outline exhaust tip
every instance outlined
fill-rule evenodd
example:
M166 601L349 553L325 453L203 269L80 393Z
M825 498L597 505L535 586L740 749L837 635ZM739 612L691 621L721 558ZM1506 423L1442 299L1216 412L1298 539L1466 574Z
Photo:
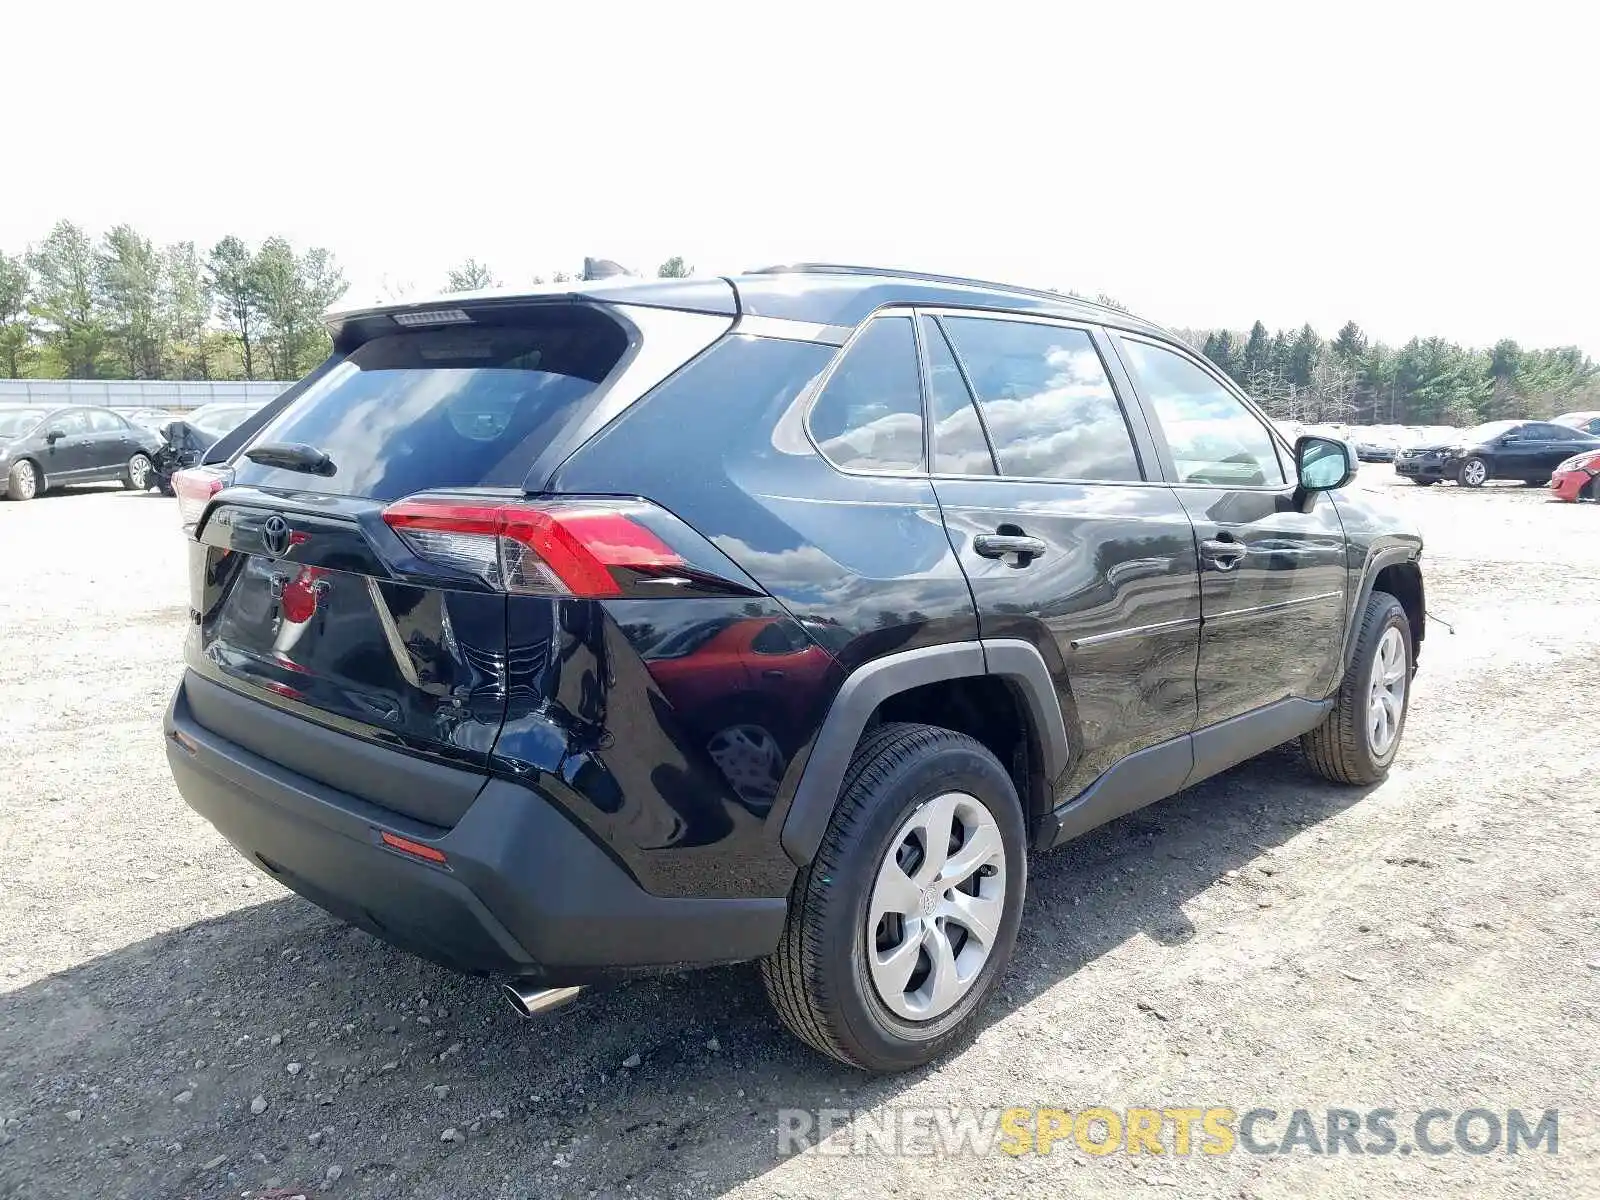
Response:
M577 997L582 989L577 986L550 988L533 988L514 983L502 984L503 993L514 1010L522 1017L529 1018L562 1006Z

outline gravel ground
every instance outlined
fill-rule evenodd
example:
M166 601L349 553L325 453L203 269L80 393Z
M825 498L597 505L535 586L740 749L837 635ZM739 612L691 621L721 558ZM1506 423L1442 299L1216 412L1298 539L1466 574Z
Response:
M596 993L535 1023L520 1023L490 988L414 960L336 922L253 871L180 801L166 772L158 721L176 676L186 601L182 549L171 502L107 490L1 505L0 736L0 1196L109 1197L346 1195L380 1197L666 1196L1335 1195L1600 1196L1596 1019L1600 996L1600 859L1595 657L1600 644L1600 506L1556 506L1532 489L1411 488L1370 467L1362 484L1386 491L1424 525L1431 628L1401 760L1385 785L1366 791L1329 787L1282 750L1105 828L1032 865L1028 914L1004 991L978 1041L932 1071L873 1081L807 1054L775 1026L750 967L654 980ZM1560 1109L1559 1155L1087 1157L1065 1143L1047 1158L778 1155L778 1110L948 1105L1394 1107Z

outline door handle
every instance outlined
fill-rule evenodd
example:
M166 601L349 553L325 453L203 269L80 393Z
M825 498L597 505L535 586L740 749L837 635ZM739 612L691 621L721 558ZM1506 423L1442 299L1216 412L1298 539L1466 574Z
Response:
M1225 538L1203 540L1200 545L1201 556L1204 562L1217 570L1225 571L1234 569L1248 552L1248 548L1241 542L1230 538Z
M1031 558L1042 556L1046 547L1042 540L1031 536L1018 534L980 534L973 538L973 550L982 557L998 559L1010 554Z
M786 678L786 672L780 669L770 668L762 670L761 674L764 679L778 681Z

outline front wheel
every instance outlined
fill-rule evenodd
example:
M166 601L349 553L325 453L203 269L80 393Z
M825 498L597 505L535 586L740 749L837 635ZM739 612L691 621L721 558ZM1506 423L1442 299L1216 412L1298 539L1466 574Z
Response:
M794 884L786 928L776 953L761 964L764 987L781 1020L795 1035L819 1051L851 1066L882 1072L912 1069L938 1057L972 1034L982 1005L999 980L1014 944L1026 889L1026 839L1021 807L1010 775L990 751L967 735L927 725L894 723L881 726L861 741L847 770L841 796L816 855Z
M1368 598L1362 618L1354 655L1336 696L1334 705L1320 726L1302 737L1302 748L1312 768L1326 779L1345 784L1372 784L1384 779L1397 753L1406 717L1414 657L1409 623L1398 599L1385 592L1373 592Z
M1458 481L1461 486L1472 488L1479 488L1487 482L1490 476L1489 464L1483 458L1475 456L1466 460L1458 470Z

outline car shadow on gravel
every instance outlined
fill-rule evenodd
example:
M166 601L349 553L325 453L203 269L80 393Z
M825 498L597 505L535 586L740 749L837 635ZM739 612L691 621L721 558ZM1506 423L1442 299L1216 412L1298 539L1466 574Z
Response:
M0 1185L34 1193L46 1178L64 1194L112 1194L112 1181L146 1180L150 1195L232 1193L280 1181L287 1188L315 1187L338 1165L344 1194L400 1195L487 1194L583 1193L720 1192L775 1166L777 1109L870 1108L889 1101L920 1075L875 1079L828 1062L794 1043L770 1015L754 968L745 966L643 980L586 995L563 1011L521 1022L487 983L450 974L340 924L295 897L281 897L132 945L0 996L0 1095L7 1097ZM1311 775L1296 752L1283 748L1034 860L1021 938L1007 978L985 1019L996 1021L1139 933L1173 946L1194 936L1183 904L1222 879L1246 891L1268 879L1243 870L1285 840L1362 800L1365 790L1332 786Z

